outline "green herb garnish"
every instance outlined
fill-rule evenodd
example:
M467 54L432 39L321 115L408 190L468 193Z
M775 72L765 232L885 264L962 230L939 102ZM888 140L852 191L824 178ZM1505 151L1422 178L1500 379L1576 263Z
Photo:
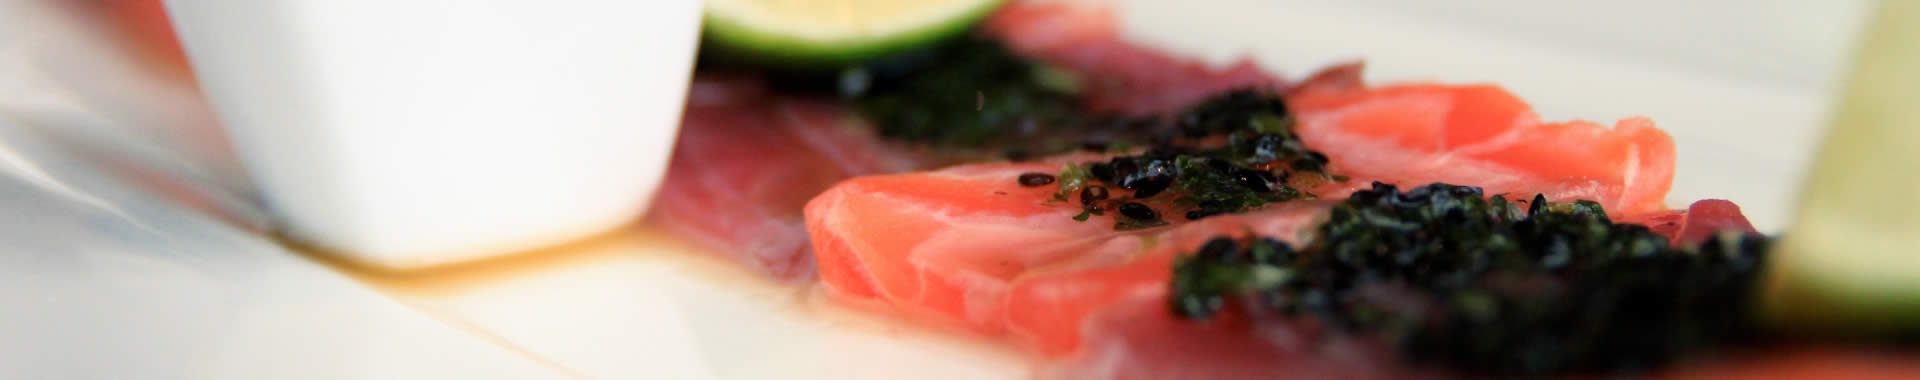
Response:
M1177 260L1170 285L1172 313L1195 320L1232 310L1310 318L1344 331L1387 339L1411 359L1480 375L1525 376L1582 373L1614 373L1661 366L1692 353L1756 340L1762 336L1748 313L1768 238L1755 235L1725 235L1695 247L1669 247L1667 239L1639 225L1611 223L1597 202L1553 203L1538 195L1523 206L1500 197L1484 198L1479 188L1434 184L1402 192L1390 185L1376 183L1332 208L1307 245L1297 251L1279 240L1241 241L1224 236ZM1385 299L1365 294L1399 294Z
M869 84L847 94L864 117L885 137L946 148L975 148L993 143L997 146L1024 145L1036 139L1013 139L1046 135L1082 125L1078 78L1073 73L1022 59L1012 54L996 41L982 38L968 38L935 50L937 58L927 65L897 78L876 78Z
M1273 94L1256 90L1239 90L1226 93L1181 113L1179 129L1187 138L1133 155L1115 157L1105 162L1085 164L1084 173L1091 176L1089 185L1100 185L1133 191L1131 198L1161 204L1171 203L1188 220L1251 210L1271 203L1315 198L1311 194L1288 183L1289 176L1304 175L1332 178L1323 171L1328 161L1325 155L1306 149L1291 129L1293 122L1282 99ZM1142 228L1142 223L1119 223L1120 228ZM1069 192L1063 187L1060 200Z

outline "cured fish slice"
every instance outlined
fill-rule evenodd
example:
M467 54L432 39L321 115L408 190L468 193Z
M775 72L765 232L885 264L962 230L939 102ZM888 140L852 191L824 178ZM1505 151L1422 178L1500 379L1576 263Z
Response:
M813 278L814 266L799 208L804 202L840 180L852 176L907 171L920 165L911 152L889 145L861 126L847 123L841 107L831 103L770 95L757 79L709 77L695 79L669 171L649 213L651 220L671 233L714 252L724 254L779 279L802 281Z
M856 176L924 169L950 162L952 157L938 157L883 140L841 103L826 99L774 93L758 78L703 75L694 82L671 167L649 217L677 236L750 265L777 278L796 281L813 278L813 263L800 211L806 202L836 181ZM1245 63L1222 69L1168 56L1122 40L1115 30L1111 12L1103 5L1091 3L1020 1L1003 6L982 28L983 33L1006 42L1022 54L1053 63L1088 80L1088 112L1099 114L1114 112L1137 116L1158 115L1196 103L1220 91L1254 85L1278 85L1279 80Z
M967 165L931 172L856 178L838 184L808 204L808 225L827 290L844 298L880 304L913 318L1006 336L1044 354L1059 355L1078 349L1087 317L1121 299L1165 287L1173 254L1207 236L1251 229L1282 239L1295 236L1326 203L1288 201L1249 213L1136 231L1115 231L1107 216L1080 223L1071 218L1080 212L1078 195L1052 202L1057 185L1026 187L1015 181L1022 173L1054 173L1062 163L1085 162L1089 159L1058 159L1053 162ZM1643 119L1630 119L1612 129L1584 122L1539 123L1525 103L1495 86L1410 85L1369 89L1336 77L1355 70L1343 67L1309 82L1330 86L1291 90L1299 123L1295 131L1313 148L1331 157L1331 172L1354 177L1347 182L1330 182L1308 190L1324 199L1339 199L1373 180L1411 187L1436 182L1482 186L1487 194L1509 193L1523 200L1539 193L1555 201L1596 200L1617 216L1655 214L1672 178L1672 140ZM1579 163L1559 173L1539 162ZM1153 206L1160 215L1178 215L1164 206Z
M1550 199L1581 199L1598 201L1615 217L1664 210L1663 201L1672 183L1675 153L1671 137L1644 118L1626 118L1610 127L1587 121L1542 123L1527 104L1504 89L1489 85L1398 85L1368 89L1353 86L1351 81L1310 80L1287 99L1299 119L1296 131L1308 146L1327 155L1333 163L1330 171L1362 180L1348 183L1363 184L1376 180L1407 186L1438 182L1479 186L1491 194L1544 194ZM1339 85L1314 86L1318 83L1335 83Z

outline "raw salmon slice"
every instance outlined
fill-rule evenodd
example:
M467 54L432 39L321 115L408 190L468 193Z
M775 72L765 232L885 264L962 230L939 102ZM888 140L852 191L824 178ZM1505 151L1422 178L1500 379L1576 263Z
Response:
M1268 236L1293 237L1325 203L1279 204L1248 214L1189 223L1170 218L1174 226L1131 232L1114 231L1106 216L1082 223L1070 218L1079 211L1077 195L1064 202L1048 202L1056 186L1023 187L1015 182L1020 173L1056 173L1062 162L1087 162L1091 157L1030 164L978 164L922 173L856 178L837 185L808 204L808 225L826 288L842 297L880 303L902 314L990 334L1004 334L1040 352L1055 355L1071 352L1079 346L1087 316L1123 298L1164 289L1172 256L1211 235L1255 229ZM1413 85L1376 88L1334 88L1358 83L1331 77L1358 74L1353 68L1340 68L1313 81L1330 87L1294 90L1301 138L1333 159L1331 173L1353 176L1353 181L1328 183L1308 190L1326 199L1338 199L1374 180L1410 187L1433 182L1480 185L1489 194L1509 193L1522 200L1540 193L1553 200L1591 199L1620 216L1656 213L1670 183L1673 152L1670 139L1643 119L1631 119L1611 129L1592 123L1541 123L1524 103L1496 86ZM1582 165L1557 172L1539 162L1576 162Z
M860 126L843 124L843 111L835 104L802 98L774 96L755 78L704 76L695 79L668 173L650 211L650 220L673 234L715 252L723 254L779 279L802 281L813 278L814 266L798 206L841 179L854 176L905 171L920 166L912 153L890 145Z
M1172 257L1216 234L1252 230L1275 236L1293 235L1330 202L1308 201L1277 205L1250 214L1215 217L1167 228L1117 232L1109 220L1076 221L1071 217L1080 212L1077 194L1064 202L1051 202L1054 186L1024 187L1014 181L1022 173L1056 171L1060 163L1042 163L965 165L932 172L854 178L837 185L809 203L807 213L823 286L829 293L859 304L878 304L890 311L932 324L959 327L991 335L1005 335L1050 355L1064 353L1076 346L1084 316L1111 303L1113 299L1164 288Z
M1297 131L1308 146L1330 156L1334 173L1404 185L1443 182L1483 187L1489 193L1544 194L1551 199L1582 199L1598 201L1614 216L1636 215L1661 210L1674 174L1674 148L1671 137L1644 118L1629 118L1608 126L1586 121L1542 123L1526 103L1498 86L1415 84L1366 89L1356 85L1358 79L1335 79L1322 74L1291 93L1288 101L1301 118ZM1331 75L1358 76L1356 67L1331 70Z
M1060 165L1049 163L966 165L930 173L863 177L842 182L807 204L808 225L824 285L831 292L858 299L887 300L896 305L914 305L897 310L928 320L993 333L1002 331L1004 293L1016 276L1081 254L1119 234L1102 223L1081 223L1070 219L1077 209L1050 202L1052 187L1018 187L1012 179L1025 172L1054 172Z
M1656 233L1668 236L1673 245L1693 245L1709 239L1718 233L1730 231L1745 233L1759 233L1744 216L1737 205L1727 200L1708 199L1695 202L1686 209L1665 211L1631 216L1621 222L1646 225Z
M834 100L771 92L765 82L756 78L703 75L695 79L671 166L648 218L677 236L781 279L799 282L814 276L814 264L801 213L805 203L833 183L853 176L892 173L928 168L951 160L881 139L842 104ZM1222 69L1167 56L1126 42L1115 32L1112 12L1102 4L1022 1L1005 5L981 31L1008 44L1020 53L1090 78L1088 112L1154 115L1185 107L1220 90L1256 85L1277 86L1280 80L1245 63Z

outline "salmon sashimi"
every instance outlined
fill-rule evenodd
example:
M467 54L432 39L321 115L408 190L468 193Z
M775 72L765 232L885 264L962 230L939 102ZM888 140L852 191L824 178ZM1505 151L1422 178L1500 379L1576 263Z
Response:
M1694 203L1685 209L1637 215L1627 218L1625 222L1646 225L1657 233L1670 237L1674 245L1685 245L1696 244L1713 237L1716 233L1730 231L1745 233L1758 233L1733 202L1723 200L1703 200Z
M992 334L1012 333L1012 338L1049 355L1077 349L1085 316L1124 295L1163 288L1174 251L1198 241L1179 241L1178 236L1204 236L1256 224L1287 227L1266 229L1270 236L1291 237L1315 215L1285 203L1247 215L1147 231L1115 232L1105 223L1077 222L1070 217L1080 212L1075 201L1047 202L1055 186L1022 187L1013 178L1028 172L1054 172L1059 163L973 165L926 173L858 178L841 183L811 202L806 213L827 288L846 298L880 301L903 313ZM1377 88L1295 89L1300 137L1332 159L1330 172L1354 177L1347 181L1326 182L1307 190L1325 199L1337 199L1373 180L1410 186L1434 182L1476 184L1490 194L1541 195L1554 200L1594 199L1613 212L1656 212L1671 180L1673 149L1670 139L1640 118L1611 129L1588 123L1543 123L1535 120L1526 104L1495 86L1414 85ZM1358 74L1354 68L1342 67L1306 83L1353 84L1336 76ZM1587 162L1584 169L1562 173L1534 165L1538 162ZM1164 246L1160 250L1142 249L1155 242ZM1490 122L1500 128L1477 127Z
M1163 289L1173 255L1215 233L1253 228L1274 235L1291 235L1310 220L1326 203L1309 201L1275 206L1250 214L1207 219L1172 228L1141 231L1115 231L1109 223L1074 221L1079 209L1066 202L1047 202L1053 188L1019 186L1011 179L1021 174L1058 168L1058 163L969 164L933 172L855 178L839 184L808 204L807 215L824 288L830 293L859 303L875 303L918 320L994 335L1006 334L1046 353L1067 353L1078 344L1078 328L1086 314L1109 304L1113 298Z
M953 154L938 154L880 137L844 103L816 96L775 92L760 78L704 74L695 79L670 169L648 218L675 235L784 280L812 279L814 265L801 214L806 202L835 182L856 176L924 169L956 161ZM983 33L1013 46L1017 52L1051 62L1087 78L1098 78L1087 92L1088 114L1155 115L1192 104L1221 89L1254 85L1278 85L1279 80L1246 64L1220 69L1154 52L1124 41L1113 30L1112 14L1104 6L1076 5L1024 1L1007 4L982 29ZM1040 41L1047 35L1067 36L1047 42Z
M934 172L856 178L832 189L809 204L810 225L823 266L822 281L830 294L895 311L916 319L1004 337L1054 359L1040 371L1043 379L1098 379L1267 378L1277 373L1322 378L1442 378L1448 373L1428 368L1403 367L1393 351L1379 341L1338 335L1310 320L1254 323L1246 315L1232 315L1204 323L1180 320L1169 311L1168 283L1177 258L1223 235L1269 236L1300 245L1305 229L1316 225L1333 200L1285 202L1247 213L1207 218L1150 230L1114 231L1102 223L1072 222L1073 202L1047 202L1051 188L1019 185L1009 178L1054 166L1050 163L969 165ZM1745 219L1728 201L1698 201L1688 210L1647 216L1646 220L1679 220L1677 228L1663 229L1669 234L1692 229L1745 225ZM1681 239L1680 235L1661 235L1662 239Z
M1663 210L1664 199L1673 179L1674 149L1671 137L1644 118L1625 118L1611 127L1586 121L1547 123L1539 121L1529 105L1504 89L1489 85L1441 85L1421 84L1366 88L1358 84L1356 67L1332 69L1293 91L1288 101L1301 118L1298 131L1305 143L1332 158L1335 172L1359 179L1405 184L1440 182L1478 185L1491 193L1544 194L1550 199L1584 199L1598 201L1613 215L1624 216Z
M836 182L852 176L906 171L921 165L910 152L889 145L865 129L844 123L841 108L834 104L793 97L772 96L757 79L706 76L695 79L668 174L650 212L650 219L671 233L717 253L722 253L782 280L809 280L815 271L799 205Z

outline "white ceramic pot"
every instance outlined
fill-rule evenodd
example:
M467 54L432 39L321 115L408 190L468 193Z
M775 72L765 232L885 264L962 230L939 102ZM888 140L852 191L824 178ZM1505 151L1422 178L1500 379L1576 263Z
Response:
M698 0L617 1L613 0L169 0L165 2L204 90L283 231L291 237L368 265L402 270L538 248L604 232L641 215L664 173L682 108L698 38L700 5Z

